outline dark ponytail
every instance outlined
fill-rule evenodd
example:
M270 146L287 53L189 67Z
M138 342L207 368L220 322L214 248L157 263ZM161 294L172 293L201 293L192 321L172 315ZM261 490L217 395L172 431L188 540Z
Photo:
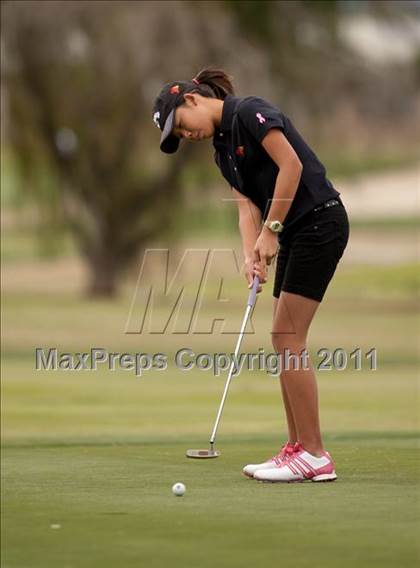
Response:
M194 82L198 82L197 92L203 96L224 100L227 94L235 95L232 83L232 79L226 72L219 68L211 67L205 67L194 77Z

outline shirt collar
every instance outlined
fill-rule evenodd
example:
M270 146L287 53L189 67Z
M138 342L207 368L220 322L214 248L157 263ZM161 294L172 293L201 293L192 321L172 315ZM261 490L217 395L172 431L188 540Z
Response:
M234 110L236 106L237 98L232 95L226 95L222 109L222 116L220 125L219 130L223 132L231 131L232 126L232 122Z
M215 128L215 131L213 139L213 144L217 150L218 144L225 144L224 138L220 138L224 135L222 134L225 133L231 132L234 113L237 104L239 100L238 97L229 94L226 95L222 109L222 114L220 126Z

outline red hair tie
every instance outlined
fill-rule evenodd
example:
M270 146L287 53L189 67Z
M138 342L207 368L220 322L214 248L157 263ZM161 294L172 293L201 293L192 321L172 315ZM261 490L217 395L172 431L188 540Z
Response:
M198 85L200 84L198 80L195 78L193 78L192 81L193 82Z

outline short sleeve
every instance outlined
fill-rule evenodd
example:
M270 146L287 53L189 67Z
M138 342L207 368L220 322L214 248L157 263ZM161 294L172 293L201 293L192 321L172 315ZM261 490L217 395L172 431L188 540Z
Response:
M284 130L285 125L284 120L284 116L279 109L264 99L259 97L246 97L240 105L238 111L238 116L249 132L260 144L268 132L271 128L277 128Z

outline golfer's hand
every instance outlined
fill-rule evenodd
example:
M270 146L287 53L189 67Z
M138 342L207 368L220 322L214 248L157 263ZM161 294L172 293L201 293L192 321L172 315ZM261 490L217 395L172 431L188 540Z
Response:
M267 266L270 266L279 249L278 236L266 227L263 227L254 247L254 253L257 259L255 270L255 274L259 277L261 283L266 283L267 279Z
M253 258L246 258L245 261L245 276L247 280L248 284L248 288L252 288L254 277L256 273L255 271L257 264L257 259L255 255ZM262 291L262 287L260 283L257 290L257 293L260 293Z

